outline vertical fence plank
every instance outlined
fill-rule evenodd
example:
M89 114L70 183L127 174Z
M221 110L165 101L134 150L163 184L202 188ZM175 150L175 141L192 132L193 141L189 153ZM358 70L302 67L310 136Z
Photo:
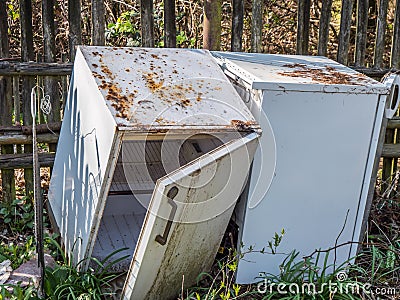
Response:
M43 43L44 45L44 62L56 62L55 34L54 13L54 0L42 0ZM50 95L51 106L52 108L48 117L48 122L57 122L61 120L60 115L60 111L61 107L58 86L58 80L61 78L53 77L44 77L44 89L46 94ZM55 152L56 148L56 144L49 144L49 148L50 152Z
M140 1L141 13L141 26L142 46L145 47L154 47L154 14L153 1L151 0L142 0Z
M342 0L342 6L340 26L339 40L337 57L337 61L342 64L347 65L348 63L348 57L350 37L351 27L351 20L354 0Z
M262 37L263 15L263 1L261 0L253 0L252 10L251 39L251 52L262 52Z
M20 1L20 9L21 31L21 54L23 61L34 61L33 42L32 17L32 5L31 0L26 0L24 1ZM21 97L22 95L23 119L24 125L32 125L32 119L30 109L30 96L31 90L35 84L35 78L32 76L23 76L22 79L22 90ZM33 190L33 173L32 168L25 168L24 171L25 187L27 196ZM24 145L24 153L32 153L32 145Z
M7 126L12 125L12 79L9 77L0 78L0 125ZM6 1L0 1L0 57L5 58L9 57L8 29L6 5ZM15 193L14 170L1 170L2 184L2 191L3 201L10 204L15 198ZM14 154L13 145L1 146L1 154Z
M221 40L221 20L222 4L222 0L204 0L204 11L203 34L203 48L211 50L220 50Z
M391 67L398 69L400 68L400 0L397 0L396 3L395 14L394 25L394 29L392 42L391 61Z
M356 21L357 19L356 33L355 56L355 67L364 67L365 65L366 44L367 38L368 13L368 8L369 0L357 0L357 16Z
M387 21L388 1L389 0L380 0L378 14L376 32L375 44L374 59L374 67L379 68L383 67L383 57L385 45L385 37Z
M104 0L93 0L91 1L92 5L91 6L92 20L91 24L92 24L91 32L92 40L92 45L98 45L100 46L105 45L105 5ZM147 1L150 2L152 1Z
M383 64L383 55L385 44L385 36L386 28L387 20L386 22L388 5L388 0L380 0L378 12L377 22L375 43L374 58L374 67L381 68ZM383 158L382 175L382 193L386 190L391 181L391 177L396 168L395 159L391 158ZM385 143L393 144L395 137L395 129L387 129L385 137Z
M297 29L296 50L296 54L308 55L309 34L310 14L310 10L311 0L298 0L297 23Z
M80 0L68 0L68 12L69 34L69 47L70 61L73 62L75 57L75 50L76 46L82 44L81 21L81 4Z
M164 46L169 48L173 48L176 47L176 27L175 6L175 0L164 0Z
M231 51L238 52L242 51L242 38L243 32L244 10L244 0L233 0L232 22L231 39Z
M320 18L319 27L318 48L318 55L322 56L326 56L327 54L327 47L329 39L329 31L331 16L332 0L324 0L326 1L322 1L322 8Z

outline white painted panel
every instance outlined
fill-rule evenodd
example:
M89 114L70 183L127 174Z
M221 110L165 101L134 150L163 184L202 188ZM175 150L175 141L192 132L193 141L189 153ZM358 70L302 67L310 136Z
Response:
M281 255L255 254L246 255L245 259L239 262L237 281L241 283L254 282L258 272L267 272L279 275L279 265L291 250L300 250L300 256L311 254L316 248L326 249L335 245L336 238L338 245L352 240L357 217L362 218L364 207L358 214L359 204L364 205L366 194L361 190L369 188L365 185L367 165L372 163L368 159L378 103L379 95L369 95L285 92L265 91L262 106L271 124L276 142L277 157L275 177L264 199L256 207L247 209L243 235L244 248L251 246L259 250L266 246L273 236L284 228L286 233L278 249ZM337 263L341 263L349 258L350 245L336 249ZM332 252L330 263L335 259ZM344 230L338 239L343 226ZM345 223L347 211L349 212Z
M339 93L376 94L380 93L387 94L388 90L383 84L334 61L325 57L313 56L289 55L250 53L240 53L212 52L223 69L228 71L235 76L246 81L255 89L262 89L288 91L315 91L333 93Z
M116 140L116 123L107 107L81 52L78 49L76 57L69 93L64 113L64 117L54 166L49 189L49 201L62 236L66 252L72 252L75 263L84 258L89 248L90 239L96 238L94 232L99 222L98 215L102 210L103 206L101 196L105 187L108 169L107 167L112 156L113 147L118 146Z
M204 155L160 179L157 183L131 265L124 291L124 299L170 299L179 293L184 275L185 287L194 284L196 279L200 272L208 270L211 266L236 202L244 186L253 156L257 146L258 134L252 133L245 137L230 142ZM168 222L169 216L173 222L165 246L155 240L158 235L163 235ZM170 190L175 188L179 189L172 202L177 206L175 214L170 217L172 207L166 195Z

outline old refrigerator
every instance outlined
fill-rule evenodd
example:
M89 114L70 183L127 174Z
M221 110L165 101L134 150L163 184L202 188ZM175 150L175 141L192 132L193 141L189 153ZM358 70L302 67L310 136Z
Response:
M127 248L112 259L128 255L126 259L113 266L116 271L128 271L123 293L123 299L168 299L178 294L184 281L185 287L194 284L199 273L209 270L237 201L244 189L260 133L260 127L208 51L196 50L94 47L79 47L77 51L49 192L49 201L67 253L71 255L75 264L91 256L101 260L116 249Z
M317 249L338 248L330 251L328 264L340 265L355 256L367 216L370 185L384 111L396 110L396 100L391 108L385 105L389 91L388 87L378 82L324 57L213 52L214 56L253 114L262 126L263 135L254 160L250 182L248 202L241 210L240 240L244 246L243 251L253 246L254 251L248 254L238 263L237 282L246 283L257 281L256 277L263 272L279 275L280 264L291 251L296 250L300 252L299 258L312 254ZM255 252L264 248L268 252L268 241L272 241L275 234L281 235L282 229L286 232L276 250L277 254L263 254Z

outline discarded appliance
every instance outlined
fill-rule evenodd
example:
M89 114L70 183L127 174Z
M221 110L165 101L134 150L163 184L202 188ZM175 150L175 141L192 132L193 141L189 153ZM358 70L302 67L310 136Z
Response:
M399 78L392 78L396 82L389 97L389 88L382 84L333 61L323 57L213 52L214 56L262 127L263 135L254 159L250 180L248 202L237 215L242 216L242 225L238 237L246 249L251 246L254 250L239 262L236 281L240 283L250 283L259 280L259 271L278 275L280 271L279 265L292 250L300 251L299 258L312 254L314 250L335 248L329 253L328 264L341 264L354 257L363 234L368 216L374 181L374 168L383 118L386 109L386 117L391 117L399 105L398 92ZM276 232L279 236L283 228L285 233L274 255L256 252L264 247L268 253L268 241L273 241ZM264 169L270 169L272 155L277 155L274 176L263 176ZM271 147L271 137L274 137L275 147Z
M113 267L117 270L129 270L123 292L123 299L166 299L176 296L184 285L194 285L198 274L210 268L238 198L244 188L260 132L260 127L216 62L208 51L195 50L93 47L78 47L49 190L49 201L67 253L71 254L75 264L92 256L101 260L115 250L126 247L124 251L117 253L111 260L129 256Z

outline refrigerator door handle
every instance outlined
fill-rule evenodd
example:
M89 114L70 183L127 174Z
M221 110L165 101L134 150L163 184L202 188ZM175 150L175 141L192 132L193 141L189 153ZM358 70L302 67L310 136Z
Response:
M159 244L164 245L166 244L168 237L172 224L174 218L177 210L177 205L173 200L176 196L178 193L178 188L174 186L169 190L167 194L168 202L172 207L171 212L169 216L163 235L157 235L155 239Z
M389 73L383 78L382 83L386 85L390 90L390 92L387 98L385 112L385 117L388 119L392 119L396 113L398 109L400 102L400 96L399 92L400 86L400 74L396 73Z

